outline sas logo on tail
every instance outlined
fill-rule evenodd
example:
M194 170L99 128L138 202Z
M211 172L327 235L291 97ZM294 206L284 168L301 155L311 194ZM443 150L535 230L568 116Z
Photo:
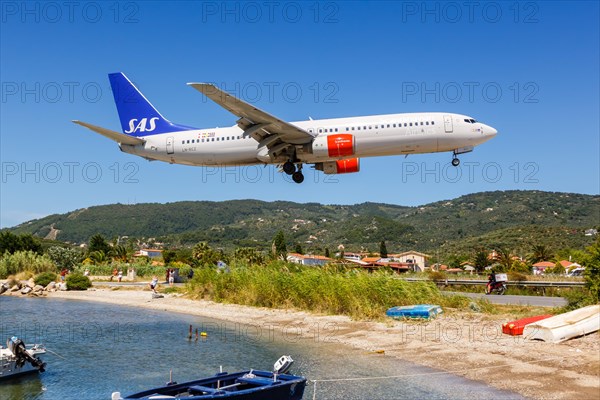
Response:
M158 117L154 117L149 119L147 118L143 118L139 120L139 123L137 118L131 119L129 122L129 129L124 132L129 134L137 132L153 132L156 128L156 121L160 119ZM149 121L149 126L146 125Z

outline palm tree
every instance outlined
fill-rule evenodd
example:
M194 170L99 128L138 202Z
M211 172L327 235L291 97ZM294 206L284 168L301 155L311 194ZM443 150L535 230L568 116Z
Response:
M513 257L509 249L504 248L500 248L497 252L497 261L503 266L504 270L509 270L512 268L513 262Z
M553 256L551 250L545 245L541 244L537 244L532 246L532 252L528 258L529 262L532 264L534 264L541 261L545 261L550 260Z
M472 261L477 273L479 273L485 270L485 269L489 264L488 255L486 251L482 248L481 248L476 251L476 252Z
M116 245L112 250L112 255L113 259L123 262L128 262L129 258L129 254L128 250L125 246L121 245Z

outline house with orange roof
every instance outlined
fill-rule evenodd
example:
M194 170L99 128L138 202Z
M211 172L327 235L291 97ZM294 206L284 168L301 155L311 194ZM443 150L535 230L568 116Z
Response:
M542 273L548 268L553 268L555 265L555 263L548 261L542 261L534 264L532 266L533 271L534 275L538 275Z

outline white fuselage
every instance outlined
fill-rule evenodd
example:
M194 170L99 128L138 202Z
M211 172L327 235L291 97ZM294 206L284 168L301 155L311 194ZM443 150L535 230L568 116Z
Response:
M458 153L466 151L492 138L497 133L495 129L464 115L447 113L405 113L357 117L301 121L291 123L318 137L343 134L352 134L355 140L355 153L348 157L331 157L315 154L311 145L296 145L296 158L302 163L311 163L333 161L345 158L356 158L405 154L453 151ZM231 127L183 131L145 136L145 143L140 145L121 145L122 151L150 159L185 165L204 166L214 165L225 166L230 165L277 164L286 161L285 157L269 157L267 146L261 144L249 136L244 136L243 131L237 125Z

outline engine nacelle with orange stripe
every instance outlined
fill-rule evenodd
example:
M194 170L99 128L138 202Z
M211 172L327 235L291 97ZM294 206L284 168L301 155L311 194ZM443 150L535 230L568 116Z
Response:
M336 158L352 156L355 154L355 140L353 135L349 134L332 134L334 135L322 136L315 138L312 144L312 154L321 158Z
M339 174L352 173L359 172L360 168L360 162L358 158L354 158L350 159L340 160L336 161L319 163L315 164L315 169L322 171L326 174Z

